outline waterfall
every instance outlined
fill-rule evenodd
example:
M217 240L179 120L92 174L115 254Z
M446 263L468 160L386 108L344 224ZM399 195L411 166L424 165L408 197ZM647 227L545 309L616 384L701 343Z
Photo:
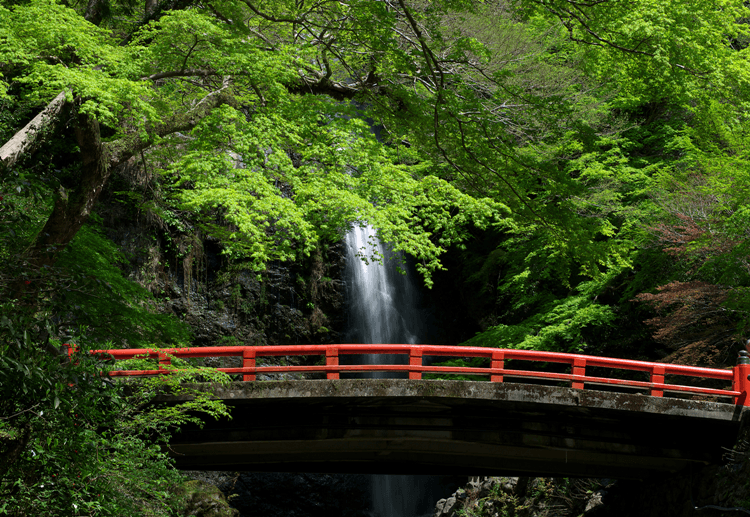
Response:
M355 227L346 235L347 257L345 276L347 284L347 295L349 319L347 336L350 343L417 344L421 325L418 307L418 292L410 276L401 274L397 269L400 257L395 254L377 238L376 231L370 225L362 227ZM368 257L380 255L383 259L381 265L368 259L368 264L359 257L363 256Z
M422 319L420 315L418 291L412 278L399 272L397 268L401 259L377 238L376 231L370 226L355 227L346 236L347 257L345 276L347 285L348 319L347 341L351 343L395 344L416 344L421 340ZM431 514L437 497L433 493L439 481L435 477L406 475L372 475L371 480L373 503L373 517L415 517ZM376 363L394 363L397 356L367 356L356 359ZM370 260L366 264L360 256L370 257L375 254L382 255L382 264ZM394 377L396 374L382 373L383 377ZM401 363L407 362L404 356Z

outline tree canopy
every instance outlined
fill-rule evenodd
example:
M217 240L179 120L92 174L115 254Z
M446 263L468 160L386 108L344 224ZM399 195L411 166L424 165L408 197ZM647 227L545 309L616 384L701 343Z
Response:
M594 2L517 0L419 2L355 0L341 2L272 0L132 2L23 0L2 8L0 67L3 217L11 223L0 230L16 268L5 268L7 296L33 308L46 302L43 281L90 218L101 192L115 179L128 185L116 193L176 232L195 232L219 241L226 258L258 272L272 262L301 260L322 245L338 241L352 224L372 224L395 249L411 255L429 286L446 250L463 248L483 231L497 236L494 252L480 259L482 272L496 277L481 290L495 293L487 330L476 342L552 348L585 349L590 338L582 330L616 325L618 306L634 304L667 314L681 312L669 294L705 283L715 287L713 302L736 330L745 322L747 168L745 154L747 97L747 8L740 2ZM131 187L143 176L159 177L148 194ZM152 322L138 327L163 336L171 324ZM642 319L662 326L671 320L644 313ZM617 291L618 300L602 304L602 294ZM664 257L680 258L665 268Z
M539 224L553 234L552 242L593 273L594 264L619 254L606 240L616 229L604 217L576 218L577 203L592 187L570 172L566 159L581 148L584 139L599 138L613 131L612 108L646 104L662 96L688 100L721 76L717 89L743 86L742 73L727 81L727 69L739 69L727 38L741 39L741 7L716 8L711 4L685 7L641 2L636 10L603 2L589 7L570 2L501 4L372 2L214 2L192 5L160 5L144 11L93 0L85 7L49 1L25 2L3 10L3 97L8 102L30 106L53 99L54 120L71 129L81 155L76 187L63 185L62 174L44 174L48 186L59 183L54 209L35 243L38 264L50 263L79 230L111 174L140 159L157 160L160 148L174 154L161 164L170 176L170 199L179 207L230 223L237 231L204 221L204 228L227 241L227 253L246 257L259 269L270 259L286 259L307 253L317 240L337 238L353 220L370 221L385 238L417 258L425 275L440 267L439 256L449 244L461 243L464 224ZM2 155L12 169L21 153ZM364 121L377 128L381 140L377 142Z

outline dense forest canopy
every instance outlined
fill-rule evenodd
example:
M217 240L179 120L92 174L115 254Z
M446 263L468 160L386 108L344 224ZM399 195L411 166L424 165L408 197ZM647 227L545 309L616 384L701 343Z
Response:
M572 0L342 0L145 0L8 0L0 8L0 272L2 398L0 488L22 501L50 476L29 451L72 422L67 412L45 420L40 413L79 407L78 394L96 393L97 404L88 405L87 430L97 429L114 404L112 395L94 383L74 393L64 389L73 374L56 358L37 355L77 336L83 349L111 339L128 346L188 344L191 333L176 317L161 313L153 293L122 275L123 253L103 233L96 203L105 191L175 239L175 256L186 257L191 242L211 238L232 266L262 273L270 263L302 261L339 240L353 224L373 224L382 239L411 256L428 287L444 269L446 253L454 257L452 275L474 294L469 304L483 328L470 344L607 353L707 365L730 364L748 325L750 310L750 219L748 9L737 0L654 0L580 2ZM117 505L144 503L135 484L119 498L95 504L87 515L109 515ZM171 496L147 502L157 515ZM53 375L49 387L28 365ZM94 501L70 486L65 497ZM71 463L60 453L43 465ZM131 455L119 457L136 472Z
M192 227L222 242L224 255L259 272L272 260L300 260L323 243L338 241L352 223L371 223L385 240L414 257L429 286L447 248L464 245L476 228L501 234L497 249L521 254L504 260L505 268L495 285L512 306L525 308L494 326L492 337L507 346L581 347L581 328L613 321L612 307L591 302L615 276L628 272L656 246L679 256L680 267L627 292L657 306L676 303L668 293L715 286L714 302L739 314L747 267L742 261L745 223L744 111L747 86L745 7L737 2L657 3L581 2L297 2L121 3L91 0L87 5L45 1L11 4L2 10L3 179L6 250L25 249L23 274L7 273L8 296L39 304L41 283L28 280L56 262L93 214L98 196L114 178L127 178L120 194L179 232ZM145 199L133 179L156 174L158 190ZM564 286L564 293L532 286L551 282ZM669 239L685 240L684 246L669 246ZM549 339L538 336L559 327Z

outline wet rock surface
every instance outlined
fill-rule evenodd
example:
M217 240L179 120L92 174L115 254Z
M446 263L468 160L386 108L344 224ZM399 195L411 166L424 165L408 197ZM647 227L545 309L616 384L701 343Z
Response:
M117 204L104 202L102 210L107 224L107 237L117 244L126 259L123 268L127 277L147 288L156 298L162 311L174 314L193 331L191 346L311 344L338 342L345 322L343 272L345 264L344 243L335 243L322 246L306 260L292 263L273 261L261 272L241 268L224 259L220 244L215 240L202 237L198 229L176 235L158 218L143 215L134 219Z
M676 474L641 480L505 477L476 478L448 497L437 502L433 517L554 517L712 517L750 514L750 452L750 445L740 440L734 451L728 454L727 463L721 466L696 467Z

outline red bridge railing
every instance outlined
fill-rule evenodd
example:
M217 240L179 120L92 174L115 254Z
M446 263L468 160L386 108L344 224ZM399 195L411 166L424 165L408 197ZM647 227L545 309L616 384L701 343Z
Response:
M382 372L407 372L409 379L422 379L423 374L455 374L488 376L491 382L503 382L508 378L567 382L574 390L600 386L646 390L651 396L661 397L665 394L688 394L730 398L737 405L750 406L748 395L750 388L750 359L747 352L741 351L738 365L731 369L717 369L553 352L452 346L395 344L337 344L331 345L258 346L199 347L151 350L147 349L127 349L97 350L92 353L107 354L117 360L139 357L150 357L158 360L158 370L117 370L109 372L111 376L143 376L169 373L170 358L242 357L242 367L215 368L228 374L241 374L244 381L255 381L258 374L288 373L325 373L327 379L338 379L342 373ZM345 355L399 355L408 357L408 364L340 364L339 358ZM256 365L257 358L275 356L323 356L326 364L310 365ZM490 364L486 367L424 365L423 358L429 356L437 357L486 358ZM691 379L714 379L731 383L731 389L719 389L685 384L665 383L665 375ZM648 380L636 380L587 374L587 367L603 369L646 372ZM520 369L516 367L516 362L559 363L570 365L569 373ZM506 360L514 363L507 368Z

